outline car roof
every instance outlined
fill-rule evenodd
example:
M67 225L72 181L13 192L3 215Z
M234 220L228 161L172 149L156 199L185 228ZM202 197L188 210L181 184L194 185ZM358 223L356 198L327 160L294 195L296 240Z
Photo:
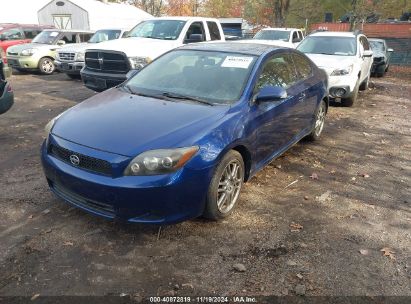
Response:
M325 37L329 36L336 37L355 37L356 35L352 32L345 32L327 31L323 31L319 32L315 32L309 35L312 36L320 36Z
M219 22L218 19L214 18L197 17L185 16L166 16L162 17L158 17L150 19L147 20L168 20L187 21L196 20L203 21L214 21Z
M282 47L275 47L270 45L262 44L251 43L221 42L211 42L209 43L202 43L190 44L180 47L179 49L193 50L208 51L215 51L235 53L239 53L257 56L260 56L270 50L283 49L287 49Z
M296 28L264 28L260 30L265 31L270 30L281 31L287 31L296 30L300 30Z
M77 30L73 29L69 30L63 29L46 29L43 31L50 31L64 33L95 33L95 31L85 30Z

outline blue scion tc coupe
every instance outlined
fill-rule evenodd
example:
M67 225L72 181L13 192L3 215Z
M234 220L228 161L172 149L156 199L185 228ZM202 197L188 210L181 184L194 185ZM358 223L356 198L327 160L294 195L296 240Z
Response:
M211 219L220 219L229 215L237 204L243 183L266 165L304 137L314 140L321 135L328 106L326 75L303 54L295 50L255 44L222 43L188 45L167 53L150 64L119 86L97 95L66 111L51 121L46 127L47 137L42 146L42 162L49 186L56 195L71 204L91 213L110 219L157 224L171 224L202 215Z

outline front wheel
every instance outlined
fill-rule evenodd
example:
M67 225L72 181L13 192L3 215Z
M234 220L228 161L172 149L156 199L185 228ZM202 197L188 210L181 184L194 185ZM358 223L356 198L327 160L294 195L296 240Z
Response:
M318 140L324 128L325 122L325 120L327 109L326 101L322 100L320 105L318 108L315 118L315 122L314 127L312 131L307 137L309 140L314 141Z
M43 58L41 58L39 62L39 69L42 74L49 75L53 74L55 70L55 66L54 62L51 58L45 57Z
M239 198L244 179L245 170L243 158L240 153L234 150L230 150L223 158L217 167L210 183L206 201L206 205L203 216L213 220L218 220L227 217L233 210Z

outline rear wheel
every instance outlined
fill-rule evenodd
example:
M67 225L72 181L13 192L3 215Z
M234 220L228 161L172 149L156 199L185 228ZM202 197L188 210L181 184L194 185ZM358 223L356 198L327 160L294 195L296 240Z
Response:
M312 141L318 140L322 132L324 127L327 108L326 102L322 99L320 106L319 106L316 114L314 127L312 131L306 138Z
M225 218L231 213L236 205L239 198L244 179L245 169L243 159L240 153L234 150L230 150L223 158L216 169L213 177L209 186L204 214L204 217L214 220Z
M357 104L359 88L359 80L358 80L351 97L341 99L341 103L345 106L349 107L356 106Z
M55 66L54 62L51 58L45 57L43 58L41 58L39 62L39 69L42 74L49 75L53 74L55 70Z

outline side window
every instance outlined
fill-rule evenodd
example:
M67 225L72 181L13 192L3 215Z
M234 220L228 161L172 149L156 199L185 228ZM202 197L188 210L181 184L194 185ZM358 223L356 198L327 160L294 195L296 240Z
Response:
M210 33L211 40L221 40L221 37L220 32L218 26L215 22L209 21L207 21L207 25Z
M192 23L188 30L186 35L186 39L190 39L190 36L193 34L202 34L203 36L203 42L205 39L205 35L204 28L202 22L195 22L193 23Z
M62 40L66 42L66 44L76 43L77 42L76 39L76 34L74 33L64 33L62 37L58 40Z
M94 35L90 33L81 33L80 35L79 33L80 41L81 42L88 42L91 38Z
M129 32L130 31L125 31L122 36L121 38L126 38L128 36Z
M293 32L292 43L296 43L301 41L301 40L298 35L298 32L296 31Z
M293 54L293 58L295 66L297 70L300 81L301 80L309 78L312 74L312 68L311 64L308 59L307 60L304 56L297 54Z
M263 70L260 76L256 86L257 91L266 86L278 86L282 87L286 89L288 88L298 81L298 79L295 68L294 69L294 64L289 54L279 54L275 55L265 63Z
M28 28L24 28L23 31L26 39L32 39L42 31L38 29Z
M364 50L370 50L370 45L366 37L362 36L360 39L360 41L363 46Z
M24 39L24 37L23 32L19 29L10 29L5 31L1 34L5 41L6 40L19 40Z
M299 37L300 37L300 41L302 41L304 37L302 31L298 31Z

